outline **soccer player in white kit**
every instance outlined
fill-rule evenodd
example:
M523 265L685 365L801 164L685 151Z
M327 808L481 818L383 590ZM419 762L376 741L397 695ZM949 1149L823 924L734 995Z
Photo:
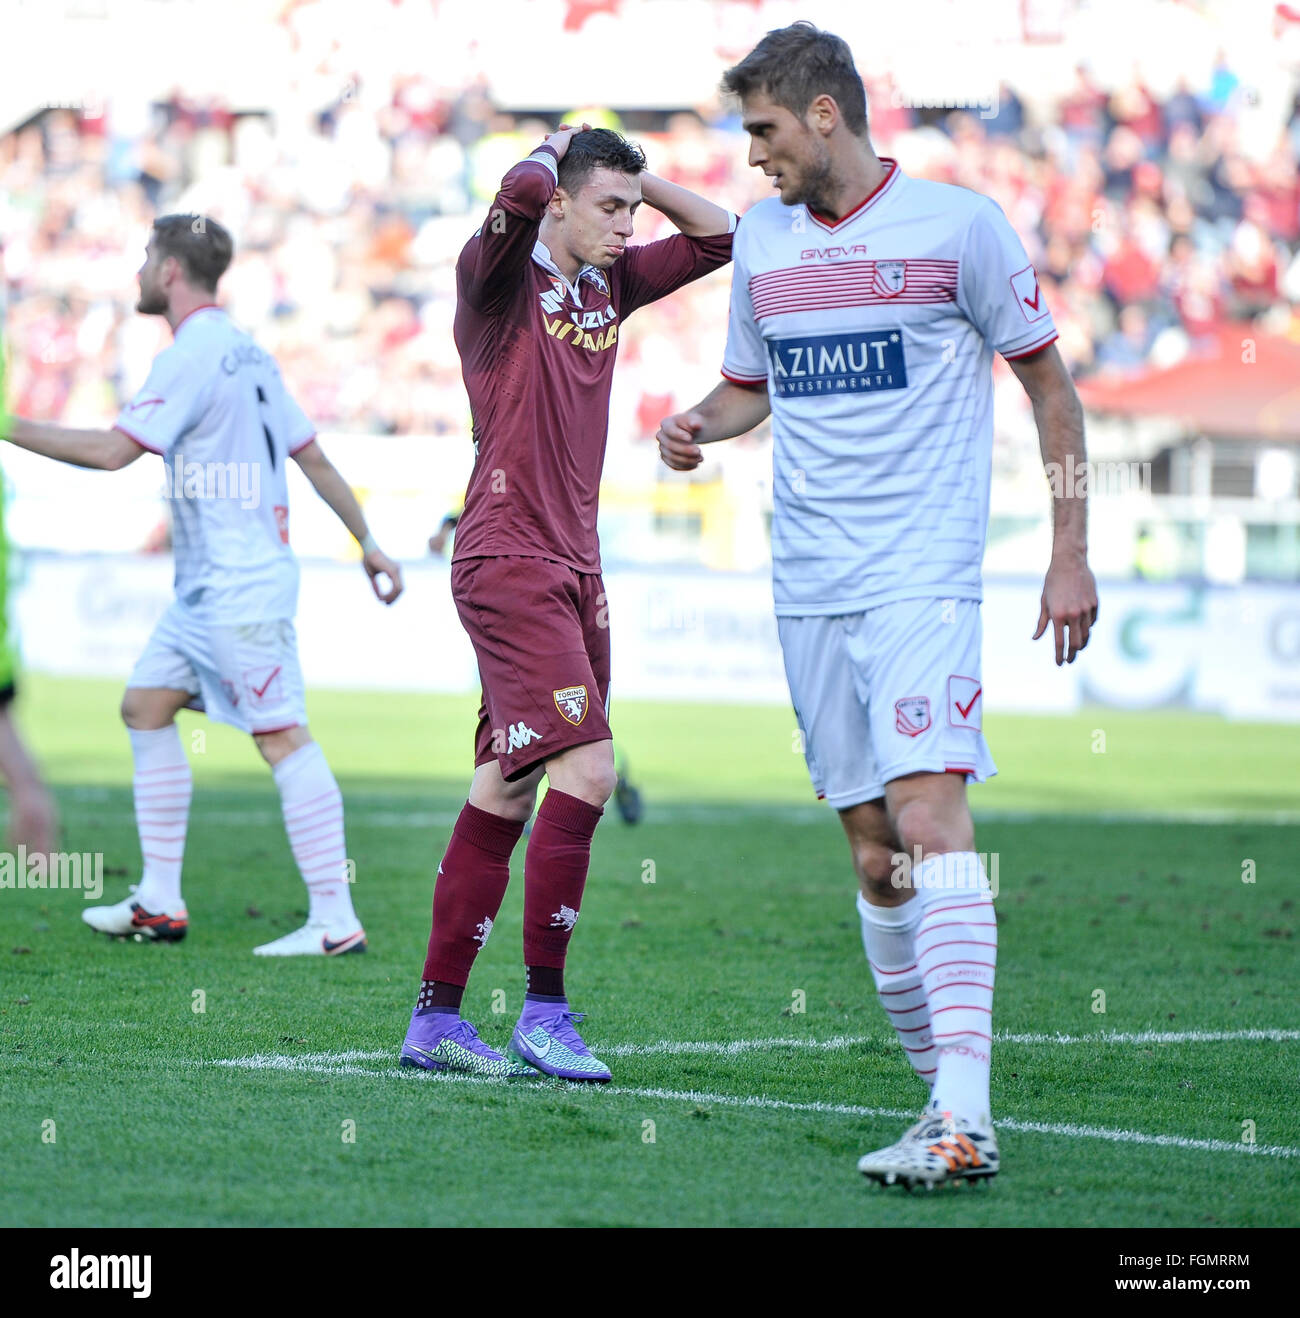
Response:
M1032 401L1045 464L1084 463L1083 412L1054 342L1056 332L1025 249L995 202L963 188L909 178L869 145L863 86L845 42L804 22L769 33L723 82L741 101L751 163L772 177L780 195L753 206L737 228L724 382L692 410L665 419L657 436L666 465L688 471L703 460L699 445L736 436L772 415L774 444L772 549L775 603L786 671L814 787L841 815L857 875L863 942L880 1000L930 1098L920 1120L897 1143L861 1158L859 1170L881 1183L934 1183L993 1176L1000 1162L988 1103L996 929L991 888L975 846L965 787L996 772L982 734L981 575L991 476L993 352L1006 358ZM1096 586L1086 559L1086 505L1067 488L1054 501L1053 547L1035 639L1053 625L1058 665L1083 649L1097 614Z
M155 220L139 277L138 312L166 317L175 341L156 358L145 384L109 430L86 430L9 418L7 439L23 448L82 467L120 469L148 452L162 456L173 519L176 600L161 619L128 682L121 709L133 750L135 811L143 858L142 880L123 902L87 909L82 917L100 933L179 942L189 928L180 877L193 781L174 716L186 706L251 734L279 789L288 838L310 898L306 925L253 951L263 956L335 955L366 950L366 939L347 883L342 797L324 754L308 730L294 624L300 570L290 547L286 463L291 457L363 548L363 564L378 598L390 605L403 590L400 569L374 542L355 496L317 444L313 427L287 391L275 362L212 301L234 251L229 233L211 218L172 214Z

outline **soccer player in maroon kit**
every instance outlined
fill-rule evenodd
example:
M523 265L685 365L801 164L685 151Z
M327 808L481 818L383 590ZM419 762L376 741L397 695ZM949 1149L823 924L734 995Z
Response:
M401 1053L402 1064L501 1077L541 1072L569 1079L607 1081L611 1073L583 1044L562 981L566 951L581 905L594 831L617 781L607 712L610 649L596 528L598 489L607 436L609 394L620 327L630 313L728 262L736 219L731 213L646 171L642 151L611 130L563 127L507 173L486 219L458 259L455 336L472 410L476 460L458 529L450 581L459 614L476 650L483 690L470 796L456 823L435 882L432 929L421 989ZM488 1047L459 1012L474 957L486 942L508 885L510 856L532 812L542 776L549 784L526 848L524 909L525 1002L506 1057ZM629 246L635 212L643 200L673 222L681 233L643 246Z

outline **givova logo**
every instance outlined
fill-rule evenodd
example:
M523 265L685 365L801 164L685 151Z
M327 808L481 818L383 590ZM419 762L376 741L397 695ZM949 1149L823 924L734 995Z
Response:
M789 396L900 389L908 386L901 329L893 328L816 336L805 336L768 340L767 347L772 369L772 379L778 396Z
M130 1290L135 1298L148 1298L151 1294L151 1255L83 1255L74 1247L68 1255L56 1255L51 1260L51 1289L107 1289Z

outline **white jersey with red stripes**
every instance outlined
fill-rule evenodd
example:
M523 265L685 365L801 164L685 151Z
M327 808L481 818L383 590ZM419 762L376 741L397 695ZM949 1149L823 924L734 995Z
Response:
M249 623L294 617L300 572L289 545L287 460L315 437L313 427L287 391L275 361L215 305L195 310L177 326L173 344L157 356L145 384L114 423L143 447L164 457L165 492L172 514L177 599L215 624Z
M906 177L893 160L884 159L888 176L868 199L838 223L770 198L748 211L737 229L729 331L722 374L735 382L769 390L774 438L773 577L778 616L846 614L909 597L982 599L981 563L987 527L993 429L992 353L1012 359L1045 348L1057 334L1026 251L996 202L964 188Z

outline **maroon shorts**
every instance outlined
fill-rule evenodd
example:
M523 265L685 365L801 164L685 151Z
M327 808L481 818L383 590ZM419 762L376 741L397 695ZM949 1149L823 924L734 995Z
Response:
M483 692L475 743L475 768L496 759L505 780L519 778L550 757L573 746L612 738L606 716L611 661L606 601L601 576L578 572L554 561L535 557L473 557L452 562L451 591L461 619L476 652Z

